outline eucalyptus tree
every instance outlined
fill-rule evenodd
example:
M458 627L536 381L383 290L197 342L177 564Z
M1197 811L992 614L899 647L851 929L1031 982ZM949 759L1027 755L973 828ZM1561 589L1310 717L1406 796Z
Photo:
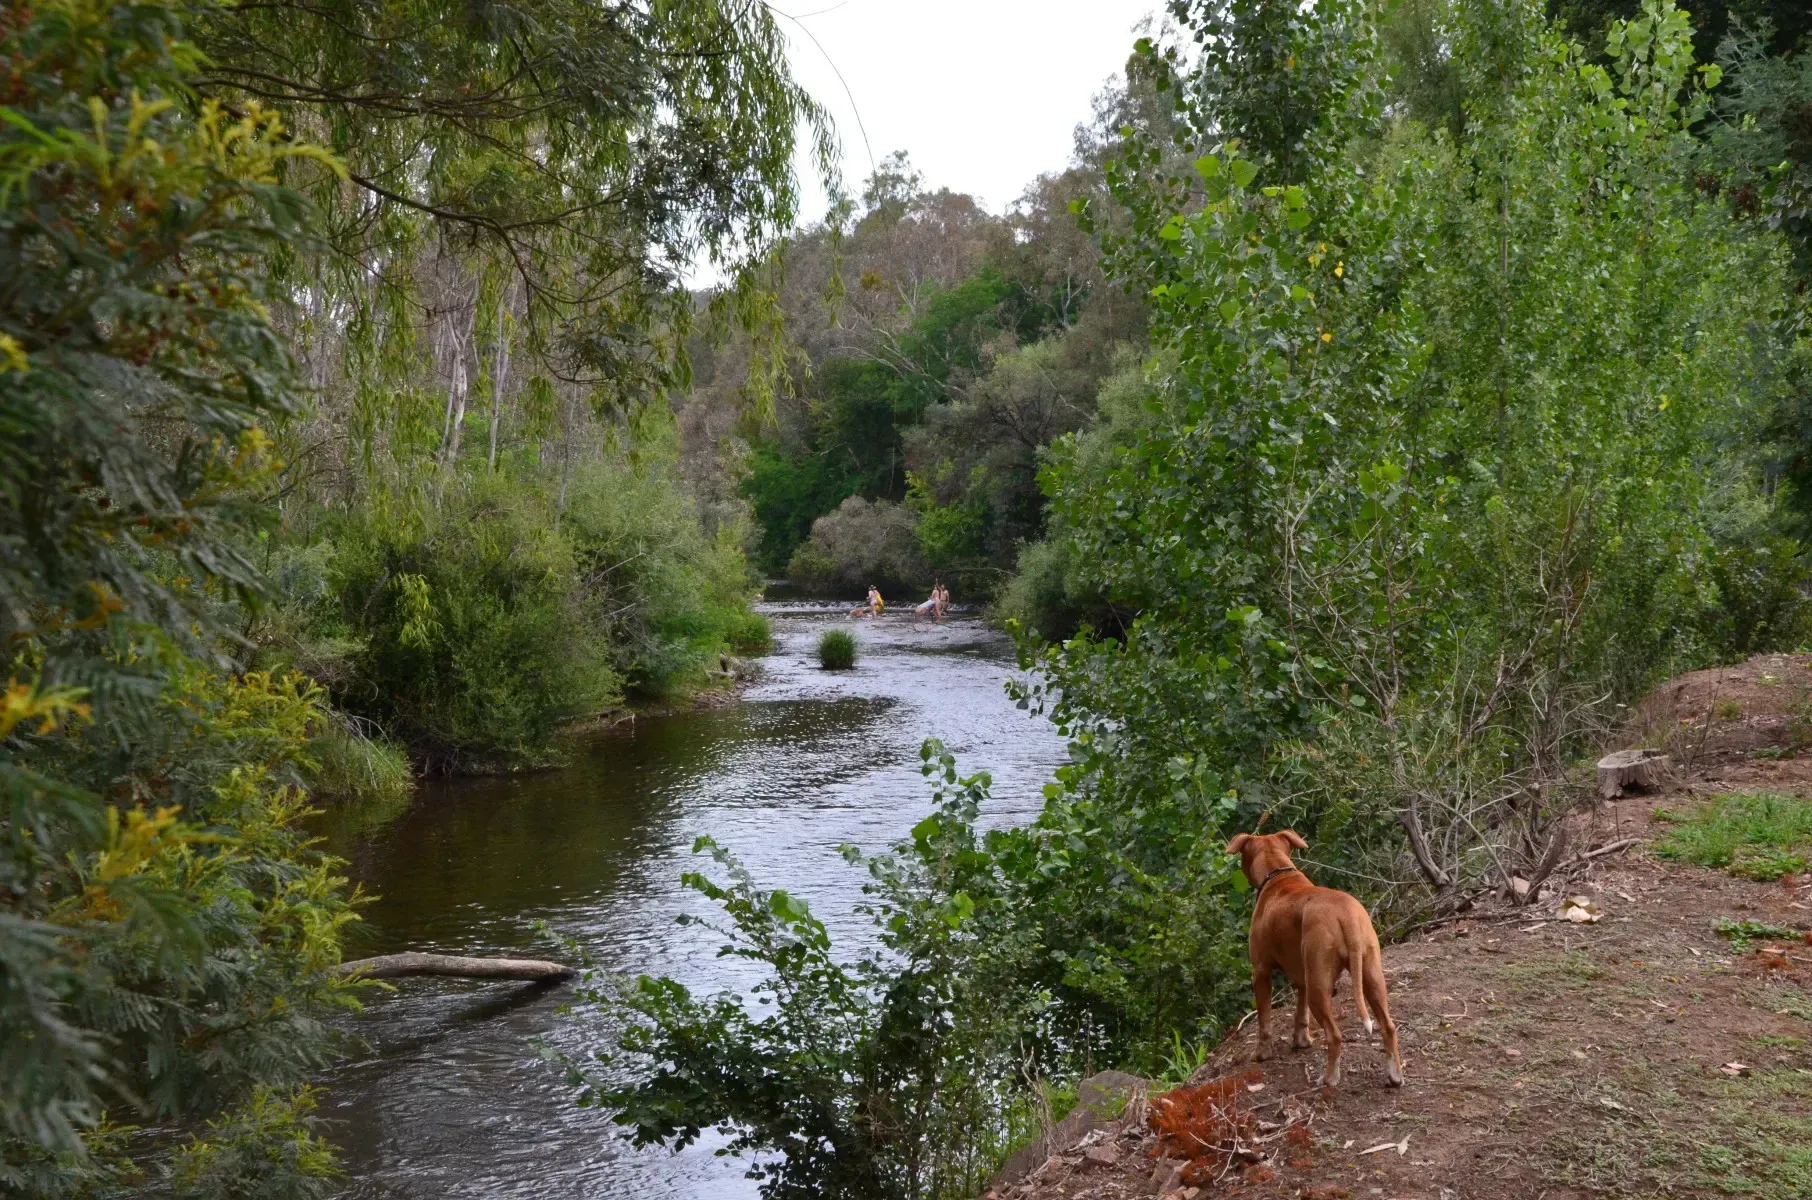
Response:
M767 5L743 0L480 0L277 0L273 3L213 3L197 8L196 38L209 64L191 83L199 94L234 107L257 101L285 113L296 131L332 150L344 172L302 171L291 176L317 207L322 247L299 249L285 269L304 318L297 332L316 364L315 384L349 395L368 435L380 428L427 366L442 378L447 402L428 439L443 460L453 455L466 404L488 401L495 415L507 392L547 409L556 391L606 408L629 405L684 377L682 342L694 310L681 280L692 263L709 263L731 280L718 305L759 326L768 313L767 256L799 216L794 152L808 136L817 164L829 172L834 151L829 123L788 71L783 34ZM481 370L493 394L476 395Z

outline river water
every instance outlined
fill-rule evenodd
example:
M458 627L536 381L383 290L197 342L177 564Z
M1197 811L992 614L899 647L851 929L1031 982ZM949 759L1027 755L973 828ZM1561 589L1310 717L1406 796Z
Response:
M1020 823L1033 817L1065 746L1049 723L1017 710L1002 688L1014 668L1008 639L973 620L914 623L907 612L849 623L840 610L809 604L763 605L777 643L740 705L652 719L585 741L564 770L528 776L426 783L403 813L372 829L330 821L329 847L349 861L352 879L374 896L352 955L415 950L553 957L561 952L537 940L537 921L578 943L598 968L675 976L698 992L748 984L748 976L714 954L722 939L674 920L710 907L680 885L681 872L710 865L690 852L704 833L736 852L761 883L805 896L849 958L869 932L852 910L865 874L842 861L839 844L882 850L930 810L929 787L918 771L921 739L940 736L966 771L989 770L994 783L987 824ZM754 1196L742 1164L697 1146L683 1154L630 1148L604 1116L578 1108L560 1070L539 1057L534 1041L579 1058L609 1043L599 1020L561 1014L571 988L415 978L371 999L351 1024L370 1050L326 1081L320 1112L350 1171L346 1197L716 1198ZM821 672L813 654L818 634L832 626L855 630L861 655L852 672Z

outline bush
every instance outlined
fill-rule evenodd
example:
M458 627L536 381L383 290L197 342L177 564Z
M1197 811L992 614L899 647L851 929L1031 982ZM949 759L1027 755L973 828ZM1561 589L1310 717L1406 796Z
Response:
M852 634L843 630L828 630L820 638L816 649L822 668L829 670L842 670L852 668L856 659L856 641Z
M302 1086L287 1094L259 1086L243 1110L211 1123L175 1154L171 1174L172 1191L177 1200L209 1200L216 1197L232 1197L236 1200L322 1200L334 1193L343 1174L333 1149L317 1132L314 1090Z
M638 445L637 461L612 457L572 465L565 476L499 473L369 500L305 532L273 555L283 603L264 619L260 638L270 659L319 672L340 707L394 731L428 770L492 769L549 761L560 725L628 698L682 696L705 685L720 653L764 650L769 637L765 620L748 609L752 582L734 531L705 534L694 505L674 480L659 427Z
M996 604L996 614L1003 619L1012 621L1038 641L1061 642L1075 635L1085 625L1106 633L1116 632L1120 624L1119 615L1106 601L1099 588L1091 584L1074 560L1069 544L1060 536L1026 545L1020 552L1015 573L1002 589Z
M278 184L286 160L322 155L253 100L230 108L195 94L196 55L179 5L56 0L9 7L0 23L0 55L8 74L0 154L0 648L0 1176L5 1195L136 1194L122 1119L171 1126L255 1107L258 1086L292 1086L326 1065L333 1043L324 1018L351 1000L337 969L340 930L352 917L342 880L297 826L308 805L300 784L308 736L320 718L320 692L295 676L222 669L239 643L222 612L262 587L247 551L279 480L271 435L303 407L287 348L269 315L285 305L271 263L307 238L302 197ZM313 1157L295 1164L301 1176L327 1166Z
M601 597L577 588L581 565L569 538L552 532L544 493L506 481L485 479L447 489L438 506L418 501L397 515L375 506L353 511L331 525L339 620L357 641L352 677L334 691L339 705L396 731L427 771L453 771L549 760L554 734L563 720L613 703L622 693L622 682L607 653Z
M769 622L763 614L750 611L734 615L728 624L726 635L730 648L741 654L765 654L772 648L773 640Z
M1706 605L1700 624L1709 649L1720 661L1735 662L1767 650L1795 650L1812 636L1812 606L1807 599L1808 586L1812 583L1812 565L1798 541L1772 534L1758 534L1733 543L1714 546L1707 555L1708 573L1717 597Z
M884 500L870 501L854 495L843 501L836 511L815 521L810 538L795 552L788 566L789 577L804 587L824 592L860 591L872 582L885 589L910 589L923 585L931 577L918 549L916 513L905 506Z

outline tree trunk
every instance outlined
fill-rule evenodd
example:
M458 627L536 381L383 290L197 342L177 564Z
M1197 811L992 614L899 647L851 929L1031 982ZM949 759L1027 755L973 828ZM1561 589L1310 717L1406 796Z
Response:
M1666 754L1658 750L1636 749L1615 752L1604 757L1597 764L1596 774L1598 795L1604 799L1614 799L1623 794L1626 788L1633 787L1648 791L1660 786L1671 773L1671 762Z
M563 964L542 960L466 957L416 952L407 952L357 960L341 964L339 969L342 974L372 979L384 979L418 975L489 979L503 979L537 981L556 981L571 978L578 974L576 969Z
M513 289L509 289L500 300L496 339L492 359L493 389L489 438L488 469L494 473L496 468L502 400L510 364L510 341L506 334L506 320Z

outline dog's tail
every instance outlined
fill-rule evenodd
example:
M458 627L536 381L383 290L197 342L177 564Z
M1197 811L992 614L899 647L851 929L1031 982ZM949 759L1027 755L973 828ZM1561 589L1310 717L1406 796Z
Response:
M1365 989L1368 960L1379 956L1381 965L1381 955L1376 943L1365 937L1363 931L1356 928L1348 928L1348 973L1353 992L1356 1013L1363 1025L1368 1037L1374 1032L1374 1022L1366 1004Z

